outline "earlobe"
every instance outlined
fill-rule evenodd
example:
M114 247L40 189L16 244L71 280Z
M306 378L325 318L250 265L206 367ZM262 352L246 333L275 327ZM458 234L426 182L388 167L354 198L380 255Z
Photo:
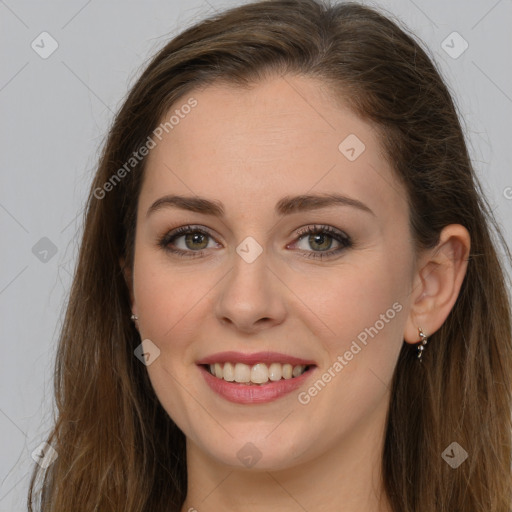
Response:
M415 278L415 285L412 291L411 307L404 334L404 340L409 343L414 344L419 342L418 328L421 327L425 333L429 336L438 330L446 320L456 301L466 274L471 243L469 234L466 228L461 225L455 224L444 227L441 233L439 242L436 247L430 250L422 256L420 266Z

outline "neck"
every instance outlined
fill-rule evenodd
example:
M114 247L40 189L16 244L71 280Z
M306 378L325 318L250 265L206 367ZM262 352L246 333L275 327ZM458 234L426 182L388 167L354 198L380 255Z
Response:
M382 407L374 412L381 420L378 432L367 425L359 425L346 437L319 457L289 468L280 470L243 469L221 464L207 455L187 438L188 493L181 512L205 512L250 510L254 512L267 512L271 511L294 512L301 510L331 512L393 512L383 490L381 465L386 415L387 410Z

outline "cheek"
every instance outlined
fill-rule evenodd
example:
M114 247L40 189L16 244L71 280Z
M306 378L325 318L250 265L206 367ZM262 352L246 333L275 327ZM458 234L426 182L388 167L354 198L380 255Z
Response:
M349 361L346 368L347 373L357 373L357 368L374 366L383 369L388 373L392 370L403 341L402 337L408 296L408 275L405 270L408 264L405 257L398 255L386 255L381 252L356 265L352 265L337 273L333 272L330 278L315 295L315 301L312 308L324 326L324 340L331 364L346 353Z
M134 296L139 322L140 337L152 339L161 349L165 349L165 354L175 354L189 346L199 323L204 319L204 309L210 307L211 297L217 280L212 272L198 271L193 265L180 267L176 264L172 265L166 260L165 254L143 247L137 252L134 267Z
M189 396L197 396L196 383L186 379L193 359L192 354L193 342L198 323L201 319L197 317L207 291L212 286L202 286L198 280L197 273L190 271L177 271L171 268L159 254L143 247L136 255L134 270L134 296L139 318L139 331L141 339L150 339L160 350L159 357L147 369L152 386L161 404L171 417L183 428L189 428L192 423L191 417L201 416L200 406ZM183 393L183 382L186 382L187 393Z
M140 336L161 342L164 334L173 329L173 325L181 318L185 317L187 304L182 291L184 289L183 280L180 276L168 271L156 251L144 247L136 248L134 268L134 298L139 320Z
M316 381L301 396L302 403L309 403L314 428L324 428L327 423L334 438L338 429L349 429L385 402L385 397L389 390L398 356L403 344L403 328L405 321L406 304L403 298L407 286L404 262L399 258L395 261L380 254L360 266L351 266L346 272L334 273L322 293L317 295L317 302L314 309L319 318L310 321L324 325L322 339L326 357L316 379L329 382L324 386Z

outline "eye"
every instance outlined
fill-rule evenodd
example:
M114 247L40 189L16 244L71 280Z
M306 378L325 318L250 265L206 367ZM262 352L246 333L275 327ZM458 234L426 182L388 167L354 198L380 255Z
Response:
M315 225L303 229L298 232L299 238L295 245L303 244L308 245L315 250L309 251L305 249L309 254L303 256L309 258L322 258L336 255L346 249L352 247L353 243L348 235L329 226L319 226ZM338 244L338 248L331 250L333 243ZM300 247L302 251L305 248Z
M209 248L209 239L213 239L209 232L201 228L188 225L180 227L164 235L159 241L159 245L165 250L178 255L188 257L196 257L202 255L204 250Z
M317 225L304 228L297 233L299 239L292 244L287 245L287 248L293 248L297 245L308 245L313 248L313 251L303 247L299 247L300 250L306 252L303 256L309 258L323 258L333 256L352 246L353 244L349 236L342 232L335 229L330 226L320 226ZM202 227L188 225L177 228L166 234L158 241L158 245L166 251L177 255L181 257L198 257L203 255L207 249L221 246L213 238L211 234ZM336 249L331 249L333 243L338 245Z

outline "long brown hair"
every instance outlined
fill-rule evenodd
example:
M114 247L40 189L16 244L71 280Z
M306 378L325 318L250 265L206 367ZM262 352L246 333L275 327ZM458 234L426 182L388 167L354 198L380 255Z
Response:
M185 499L187 479L184 436L161 406L153 390L145 368L133 354L141 340L130 319L130 299L119 261L132 265L136 208L146 158L127 168L126 163L143 146L169 110L192 95L194 88L221 81L245 87L268 75L289 73L323 80L354 112L377 128L390 163L407 189L413 237L418 250L435 246L442 228L453 223L464 225L472 236L468 270L457 300L443 327L432 336L420 370L409 345L403 344L394 376L382 464L385 489L394 512L510 512L512 496L511 394L512 364L511 317L505 270L496 254L499 242L510 261L510 254L474 173L454 102L436 66L412 35L389 16L356 3L326 4L313 0L269 0L234 8L193 26L171 41L154 57L128 95L109 131L87 203L83 237L57 353L55 373L56 423L47 440L59 456L45 471L35 465L28 497L30 512L37 496L40 511L179 511ZM455 470L442 459L442 452L454 441L468 452L468 459ZM124 167L120 180L111 177ZM35 491L39 475L42 487Z

